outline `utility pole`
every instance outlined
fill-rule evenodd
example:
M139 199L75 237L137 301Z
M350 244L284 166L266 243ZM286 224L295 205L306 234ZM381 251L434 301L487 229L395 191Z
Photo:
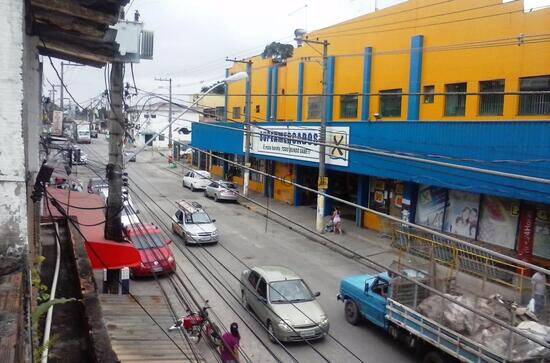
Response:
M326 124L328 120L328 114L326 105L327 89L327 68L328 46L329 44L326 40L322 42L317 42L323 44L322 69L322 101L321 99L322 114L320 126L319 145L319 160L318 183L318 191L321 193L325 193L328 186L328 180L326 177L326 165L325 161L326 151L325 142L326 144ZM322 233L324 229L324 221L325 199L324 195L318 193L317 202L316 229L319 233Z
M61 112L64 113L64 62L61 62L61 77L60 96L60 104Z
M109 145L109 159L106 174L109 185L109 190L107 202L107 209L105 227L105 238L114 241L123 241L122 227L120 214L123 208L122 189L122 166L123 162L122 153L124 130L123 126L124 122L122 102L123 102L123 74L124 64L120 62L113 62L110 77L110 86L111 88L110 101L111 108L109 116L109 130L110 134ZM118 289L120 276L120 270L107 270L107 274L105 284L109 293L118 293Z
M169 125L173 124L172 123L172 79L170 78L155 78L156 81L162 81L169 82L169 110L168 121ZM172 148L173 144L172 139L172 126L170 126L167 132L169 132L168 137L168 147L170 151L170 154L172 154Z
M245 153L244 162L246 167L244 171L243 186L243 196L246 197L248 196L250 173L249 169L251 165L250 161L251 135L251 82L252 60L245 61L245 60L230 59L226 59L226 61L231 61L235 63L246 63L246 72L247 76L245 94L246 94L245 103Z

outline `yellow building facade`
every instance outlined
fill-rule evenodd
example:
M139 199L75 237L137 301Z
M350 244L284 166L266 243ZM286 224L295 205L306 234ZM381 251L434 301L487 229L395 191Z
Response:
M363 120L402 121L411 119L409 112L410 84L413 69L412 54L416 52L421 60L415 75L420 79L418 92L435 93L433 97L417 96L419 102L416 120L439 121L543 120L548 118L546 111L534 112L532 108L520 109L520 96L516 94L501 96L488 96L484 99L476 93L485 91L510 93L532 90L527 79L534 76L539 90L550 74L550 8L524 13L522 1L480 0L443 1L439 0L413 0L307 34L310 39L329 41L328 54L334 63L330 73L333 97L327 98L332 107L332 121L358 121ZM322 93L321 45L305 45L294 50L294 55L283 64L273 64L271 60L252 56L251 99L251 121L319 121L318 113L310 112L310 98ZM239 121L244 120L245 92L245 80L228 86L227 109L229 118ZM389 113L382 109L380 93L388 91L402 94L399 111L394 99ZM467 96L454 101L458 106L445 106L448 92L467 92ZM369 87L365 89L365 64L367 47L370 53ZM237 63L229 70L230 74L245 70L246 65ZM368 97L368 115L361 112L365 97ZM357 102L356 108L342 100L348 94L350 103ZM276 107L276 113L271 116L266 113ZM277 97L268 98L267 93L276 93ZM420 45L413 44L415 38L420 39ZM276 88L267 89L276 80ZM300 105L301 98L301 119L297 109ZM304 70L300 78L300 66Z

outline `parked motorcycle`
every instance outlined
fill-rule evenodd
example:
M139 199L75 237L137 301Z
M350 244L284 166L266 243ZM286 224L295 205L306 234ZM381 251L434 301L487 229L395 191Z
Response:
M221 332L216 324L211 322L208 318L208 314L207 310L211 308L206 300L204 308L203 306L198 312L193 312L187 309L187 315L177 320L168 330L171 331L180 329L188 336L190 340L197 344L200 341L203 334L208 339L209 343L215 346L221 346Z

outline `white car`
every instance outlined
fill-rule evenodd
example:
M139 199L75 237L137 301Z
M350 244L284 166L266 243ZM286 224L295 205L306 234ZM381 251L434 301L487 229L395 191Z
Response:
M212 180L211 179L211 175L209 172L200 170L193 170L186 173L183 178L183 184L182 182L183 187L189 187L192 191L199 190L205 190L207 186L211 184Z

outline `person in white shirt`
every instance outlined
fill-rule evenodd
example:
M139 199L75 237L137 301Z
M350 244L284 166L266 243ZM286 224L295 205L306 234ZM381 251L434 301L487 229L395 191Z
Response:
M532 296L535 302L535 314L540 317L544 310L545 305L546 293L546 276L540 272L536 271L533 275L531 279L532 287Z

